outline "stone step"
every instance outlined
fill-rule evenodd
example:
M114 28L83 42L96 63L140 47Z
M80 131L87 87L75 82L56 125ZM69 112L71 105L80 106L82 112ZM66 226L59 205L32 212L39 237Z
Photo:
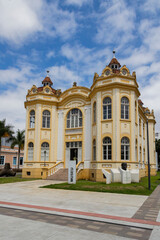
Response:
M55 180L64 181L68 181L68 169L61 169L63 168L60 169L55 173L52 175L47 177L48 180Z

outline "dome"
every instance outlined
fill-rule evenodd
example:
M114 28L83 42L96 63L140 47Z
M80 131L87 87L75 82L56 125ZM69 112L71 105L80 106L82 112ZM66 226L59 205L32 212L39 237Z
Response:
M49 86L53 85L53 83L50 78L51 77L46 76L44 80L42 82L43 86L49 85Z

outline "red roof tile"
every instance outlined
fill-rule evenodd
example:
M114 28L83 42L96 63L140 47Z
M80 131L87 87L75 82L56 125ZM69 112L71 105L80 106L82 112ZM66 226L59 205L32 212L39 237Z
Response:
M44 80L42 82L43 85L44 83L49 82L52 86L53 83L50 78L51 77L46 76Z
M120 68L121 66L117 59L116 58L112 58L112 59L109 64L108 66L112 65L113 64L118 64Z

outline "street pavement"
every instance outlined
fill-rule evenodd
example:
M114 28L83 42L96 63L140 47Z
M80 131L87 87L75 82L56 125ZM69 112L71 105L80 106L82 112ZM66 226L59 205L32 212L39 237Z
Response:
M160 239L160 186L154 191L150 197L145 196L107 193L63 190L40 188L42 186L57 182L58 181L40 180L35 180L35 181L12 183L0 185L0 239L3 240L14 239L18 240L23 239L48 239L46 240L55 239L85 239L136 239L149 240Z

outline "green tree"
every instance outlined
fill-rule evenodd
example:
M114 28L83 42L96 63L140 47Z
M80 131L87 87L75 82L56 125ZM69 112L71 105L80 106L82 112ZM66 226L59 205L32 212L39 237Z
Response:
M25 134L25 130L22 130L22 131L18 129L16 133L16 136L11 137L9 140L10 141L12 141L11 146L11 148L14 148L17 144L18 146L18 168L19 170L20 160L20 153L22 149L24 149Z
M6 125L6 120L4 119L5 120L0 120L0 158L1 156L1 149L2 137L12 137L14 132L13 130L13 126L9 125Z
M158 152L158 165L160 165L160 138L158 141L157 138L155 144L156 142L156 152Z

